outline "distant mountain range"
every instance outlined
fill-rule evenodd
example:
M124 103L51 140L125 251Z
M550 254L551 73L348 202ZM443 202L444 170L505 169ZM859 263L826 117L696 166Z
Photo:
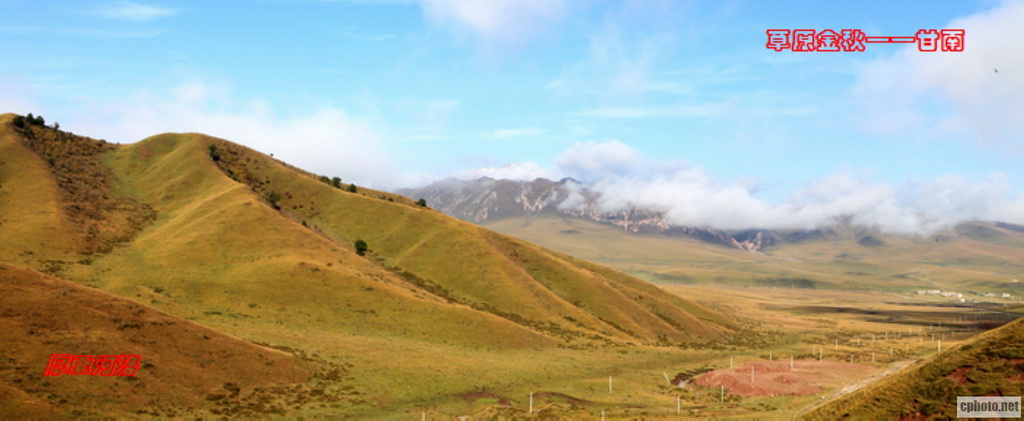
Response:
M747 286L782 285L819 288L854 289L943 289L1024 294L1019 278L1024 246L1024 226L994 221L966 221L927 236L897 235L853 224L849 218L838 218L828 225L815 229L758 229L732 230L672 225L661 211L634 207L609 211L600 208L600 195L573 179L520 181L483 178L472 180L445 179L419 189L402 190L401 194L426 200L428 205L442 212L570 255L602 263L653 282L715 284Z
M829 227L811 230L766 230L762 229L722 230L706 227L683 226L670 223L662 211L635 207L610 211L599 209L600 193L591 190L577 180L566 178L556 181L540 178L530 181L511 180L483 177L474 180L446 179L434 182L421 188L399 190L398 193L411 197L425 198L431 207L454 217L481 224L508 218L528 218L544 215L558 215L563 217L585 219L622 228L626 232L637 234L655 234L692 237L706 242L755 252L782 242L797 242L825 237L835 232ZM866 244L873 244L871 237L866 239Z

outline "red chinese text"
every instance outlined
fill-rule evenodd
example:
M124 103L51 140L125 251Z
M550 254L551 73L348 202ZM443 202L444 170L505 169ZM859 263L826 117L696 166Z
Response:
M946 29L942 30L928 29L919 30L914 36L866 36L863 31L856 29L845 29L838 31L827 29L820 31L809 29L768 29L766 48L777 51L790 50L796 52L860 52L865 51L865 44L880 43L917 43L918 50L924 52L962 52L964 48L965 31L961 29Z
M133 354L111 355L102 355L96 356L90 355L52 354L44 372L44 376L77 375L108 376L135 376L140 366L142 356Z

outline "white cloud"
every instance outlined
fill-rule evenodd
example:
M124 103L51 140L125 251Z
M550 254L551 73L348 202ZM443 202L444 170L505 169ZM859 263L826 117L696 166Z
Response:
M590 178L605 177L623 174L639 162L641 155L638 151L619 141L611 141L600 143L589 141L585 142L576 142L555 159L555 163L560 171L571 176L586 179Z
M180 12L176 10L157 6L125 1L120 1L99 6L95 11L95 15L111 19L141 22L172 16Z
M688 19L681 14L687 7L680 2L645 2L625 2L606 13L602 24L589 29L587 50L585 56L567 64L558 75L543 87L559 98L579 97L588 101L615 106L643 103L651 97L693 96L700 85L687 75L672 74L666 68L680 50L677 46L679 27Z
M704 226L722 229L764 228L769 229L812 229L829 224L841 217L850 218L853 224L901 234L929 234L965 220L994 220L1024 224L1024 193L1016 192L1003 175L995 173L985 180L970 183L958 175L947 175L931 180L910 179L897 186L873 180L871 172L845 168L814 181L792 192L788 198L776 204L757 197L757 180L745 178L729 182L719 181L701 167L686 166L677 162L644 159L639 152L621 142L577 142L557 157L553 167L545 168L533 162L511 164L500 168L488 167L456 174L461 178L476 178L484 176L500 179L532 180L539 177L554 179L570 176L586 183L589 189L601 194L595 205L600 211L613 211L634 207L662 211L672 224L687 226ZM563 208L585 206L586 202L578 191L571 191L570 202L561 204Z
M519 138L540 136L546 134L548 130L537 127L525 127L523 128L516 128L500 129L492 131L489 135L489 137L499 139L504 139Z
M517 47L530 41L542 33L546 27L561 20L566 14L569 6L566 0L422 0L422 7L424 15L431 23L448 28L460 37L472 36L477 38L487 46L506 46Z
M928 137L954 136L971 138L988 145L1018 153L1024 153L1024 143L1020 135L1024 130L1024 61L1024 55L1016 53L1018 46L1024 44L1024 33L1020 29L1020 23L1024 21L1024 1L1010 1L989 11L950 21L948 28L965 30L964 52L919 52L915 46L905 48L889 57L875 60L863 68L853 91L854 95L862 104L863 112L857 117L867 122L863 126L874 133L899 134L923 133Z
M91 104L88 113L74 113L65 126L89 135L120 142L133 142L163 132L199 132L240 143L305 169L371 187L390 187L421 179L394 171L395 165L384 149L382 140L370 124L337 108L321 108L303 115L287 118L278 117L268 103L259 100L236 102L227 87L203 82L182 83L166 91L146 91L138 93L129 101Z
M599 180L593 184L593 189L601 193L600 208L605 211L617 210L632 206L662 210L671 223L688 226L706 226L723 229L770 228L816 228L827 224L839 217L850 217L854 225L878 228L886 232L905 234L928 234L966 220L980 219L1022 223L1024 219L1024 194L1012 195L1012 188L1001 175L995 174L985 181L970 184L954 174L929 181L911 180L897 187L881 182L869 182L866 175L843 170L822 178L797 191L784 203L772 204L754 196L751 186L739 182L721 183L699 168L689 168L666 174L659 174L649 177L632 175Z
M488 177L496 179L501 179L522 180L531 181L537 178L545 178L553 180L557 180L562 177L561 173L556 170L548 168L544 168L535 162L524 162L522 163L514 163L499 167L484 167L454 174L453 176L457 178L468 179L476 179L482 177Z
M700 104L694 105L654 106L623 106L586 109L576 113L575 116L620 119L633 119L667 117L710 117L722 115L728 112L731 107L727 104Z
M95 38L118 39L151 38L159 36L167 32L164 28L156 28L139 31L125 31L94 29L56 27L24 26L5 26L0 28L0 32L4 32L20 34L54 34L97 37Z

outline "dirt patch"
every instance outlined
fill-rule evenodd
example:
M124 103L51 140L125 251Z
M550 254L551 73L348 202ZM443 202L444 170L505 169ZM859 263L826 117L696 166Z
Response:
M535 401L550 403L565 403L573 405L580 405L589 403L589 401L561 393L553 392L536 392L534 396Z
M465 402L472 404L482 399L491 399L496 400L499 405L511 405L510 399L504 396L492 393L486 392L471 392L473 393L468 393L462 396Z
M917 412L918 413L909 414L901 416L898 420L901 421L925 421L929 419L929 415L927 415Z
M839 385L853 382L874 372L876 368L869 365L821 361L796 361L790 370L790 361L759 361L739 367L711 371L697 378L696 383L701 386L716 388L724 386L730 394L744 396L812 395L821 392L823 386ZM754 381L750 381L752 367L754 372Z
M966 375L972 368L970 367L959 367L954 371L946 376L945 377L954 381L956 386L960 386L965 384L969 382Z

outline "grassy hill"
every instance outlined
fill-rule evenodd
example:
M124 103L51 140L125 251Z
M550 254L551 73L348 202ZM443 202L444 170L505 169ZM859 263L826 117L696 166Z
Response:
M1024 234L1017 225L992 222L968 222L929 237L887 235L873 231L848 227L838 227L828 234L802 240L781 242L758 253L717 246L691 238L630 234L611 226L584 220L554 216L539 216L528 220L514 218L488 222L485 227L588 260L607 265L653 282L670 283L846 289L866 289L908 291L923 289L1011 293L1019 297L1024 295L1024 283L1012 281L1024 278Z
M231 142L197 134L164 134L129 145L114 145L41 126L14 127L10 113L0 118L0 261L21 273L34 269L127 298L153 312L165 312L248 342L272 346L315 361L320 372L342 363L353 380L330 383L353 393L342 404L290 400L286 409L265 406L251 410L256 414L284 410L313 414L380 416L411 407L443 412L465 394L483 390L520 393L542 383L594 394L590 381L641 362L678 358L674 346L729 342L741 331L732 319L634 278L448 217L403 197L326 180ZM60 386L51 382L27 389L15 382L29 365L41 363L37 352L16 354L3 377L5 396L28 396L52 406ZM352 244L363 239L370 250L359 256ZM617 358L623 347L634 349L634 360ZM34 312L18 323L34 323L46 313ZM235 361L210 362L229 372ZM164 410L192 405L182 401L168 403ZM160 355L153 349L142 349L143 358ZM204 399L213 392L194 392L192 398ZM131 347L114 342L117 354ZM304 391L321 387L306 380Z
M933 418L948 419L956 417L956 401L958 396L1021 396L1024 391L1024 320L1018 320L980 335L953 348L947 349L903 371L829 403L807 414L806 419L834 420L843 418L866 419L929 419Z
M276 350L256 345L111 294L8 264L0 264L0 343L4 344L0 354L0 413L16 418L96 416L111 413L125 413L143 415L179 416L200 411L229 414L269 412L285 408L289 399L306 399L301 386L310 380L319 364ZM64 353L83 355L134 354L142 355L143 373L132 377L75 376L43 377L49 355ZM334 367L335 376L340 376L344 367Z

